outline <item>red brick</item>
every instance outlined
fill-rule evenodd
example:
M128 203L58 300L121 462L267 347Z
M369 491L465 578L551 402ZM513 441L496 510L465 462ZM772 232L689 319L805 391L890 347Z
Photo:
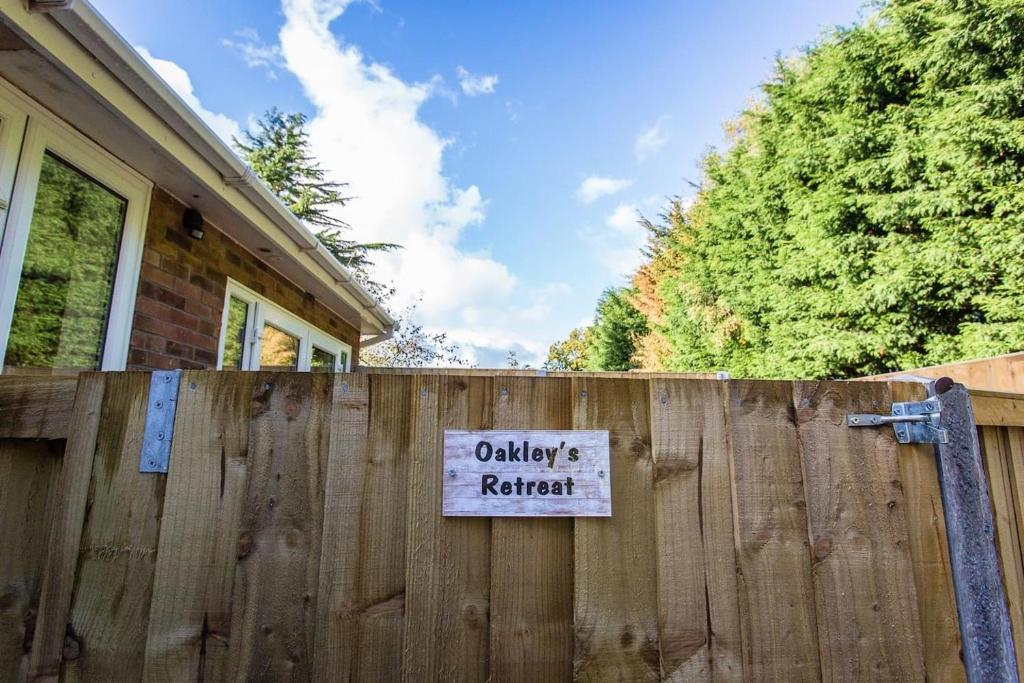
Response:
M175 276L154 265L144 262L140 272L140 285L148 281L169 289L173 289L176 287Z
M337 319L335 314L276 272L271 264L244 248L207 223L204 240L193 240L183 232L180 222L184 206L158 188L153 194L136 305L129 365L133 369L215 367L227 278L232 278L314 325L328 331L357 350L360 335L353 326Z
M171 340L167 340L165 353L178 358L191 360L194 359L194 347Z

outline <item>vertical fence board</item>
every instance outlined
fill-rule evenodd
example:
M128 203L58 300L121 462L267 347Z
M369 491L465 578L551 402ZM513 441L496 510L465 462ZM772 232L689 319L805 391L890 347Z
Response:
M725 419L725 384L717 381L652 380L650 393L657 541L659 620L663 671L666 679L736 681L742 680L742 651L736 577L731 486Z
M1024 429L1017 427L1003 427L1005 460L1013 499L1006 501L1012 504L1013 515L1016 521L1017 533L1017 556L1024 555L1024 507L1021 500L1024 495ZM1013 629L1023 643L1015 648L1018 672L1024 671L1024 615L1020 615L1018 621L1012 623ZM1020 572L1024 574L1024 558L1019 566ZM1003 571L1005 586L1008 571L1004 566ZM1024 594L1018 597L1024 604ZM1022 581L1020 590L1024 590L1024 581Z
M99 373L84 373L79 376L69 423L65 427L68 437L56 485L49 501L48 517L51 521L35 633L30 657L29 678L51 677L59 674L76 572L103 406L106 376Z
M141 475L138 470L150 379L149 373L118 373L107 375L101 422L93 465L89 495L90 501L81 542L81 550L70 620L74 635L80 642L80 657L65 662L65 674L69 680L138 680L143 674L145 643L166 478L158 474Z
M817 624L823 678L830 680L923 680L925 672L907 523L897 461L898 447L889 428L850 429L844 422L849 413L877 413L891 403L887 385L881 383L798 382L793 385L812 553Z
M577 518L575 525L575 611L576 647L574 668L577 681L609 680L654 681L661 679L655 531L655 507L652 499L653 473L647 381L582 379L573 381L573 429L607 429L609 433L612 504L612 518ZM696 590L703 596L703 580L695 586L679 586L680 591Z
M573 663L573 520L568 518L494 518L492 522L491 553L491 589L490 670L492 681L563 681L571 678ZM494 428L499 429L569 429L572 425L570 380L559 378L495 377Z
M928 680L958 682L966 680L966 673L960 655L960 639L941 492L939 486L934 447L930 444L909 444L899 446L898 459L907 515L910 547L921 628L924 663ZM890 387L893 401L916 401L925 399L926 391L922 385L894 382Z
M684 383L667 380L652 380L650 394L651 430L651 452L653 463L658 603L658 622L662 670L667 680L710 680L710 623L708 592L705 579L704 544L702 537L702 470L705 443L703 407L691 404L686 398L694 396L697 383ZM728 540L731 549L731 533Z
M410 464L406 604L403 671L405 680L486 681L488 677L490 561L490 518L443 518L441 512L443 429L487 429L492 423L492 379L487 377L466 377L435 375L420 378L420 389L427 388L427 395L414 402L412 414L412 460Z
M27 646L32 642L49 532L47 521L48 497L52 495L61 465L61 442L41 441L26 441L0 438L0 565L0 681L19 681L26 680L29 662Z
M738 587L742 632L744 674L749 680L818 681L820 675L813 587L810 570L810 554L799 448L792 412L792 390L789 382L737 382L729 382L728 423L733 480L734 521L739 575Z
M1024 495L1024 428L1016 427L1007 427L1005 431L1006 439L1005 441L1008 467L1012 486L1013 497L1012 502L1015 515L1018 522L1018 538L1019 544L1024 552L1024 519L1022 515Z
M980 437L996 526L996 540L1013 634L1019 639L1024 632L1024 561L1021 548L1019 527L1022 522L1014 505L1013 480L1010 461L1011 455L1005 427L980 427ZM1018 646L1016 654L1018 669L1024 671L1024 648Z
M405 585L406 504L412 376L345 375L338 378L349 386L347 394L335 392L341 412L335 415L332 430L325 513L324 552L321 565L321 581L327 601L319 610L317 680L399 680L401 667Z
M150 681L217 680L225 679L231 623L231 594L238 551L239 523L247 479L249 413L255 376L250 373L213 373L190 371L183 374L177 406L175 434L171 451L146 650L145 679Z
M308 678L312 675L316 609L321 545L324 474L326 467L333 377L327 374L261 373L257 376L251 409L249 441L249 479L243 502L233 596L230 657L230 678Z
M361 492L367 465L367 438L369 414L369 377L364 375L346 375L336 377L333 391L330 430L329 455L325 477L324 523L322 540L316 637L315 680L322 681L347 678L352 666L354 648L351 623L351 604L358 560Z

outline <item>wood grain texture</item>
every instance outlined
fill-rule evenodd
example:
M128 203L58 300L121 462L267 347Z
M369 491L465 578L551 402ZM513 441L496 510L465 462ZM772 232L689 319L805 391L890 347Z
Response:
M149 681L220 680L226 679L232 619L231 595L238 553L239 525L247 483L249 418L255 375L186 371L182 376L176 416L176 430L171 452L146 648L145 679Z
M319 621L316 680L400 680L404 621L406 554L406 505L410 441L409 417L412 399L412 378L405 376L338 376L336 381L335 402L325 496L325 525L320 577L324 603L318 606Z
M702 534L702 475L705 429L702 409L688 399L696 399L693 385L669 380L654 380L650 382L651 452L653 463L653 492L655 512L657 582L657 609L661 664L664 677L669 680L690 681L707 681L711 678L709 600L705 576L704 545ZM731 529L727 544L732 548ZM731 506L729 512L731 528Z
M572 677L574 648L573 619L573 519L560 518L512 519L496 518L492 520L490 587L491 602L490 669L492 681L560 682ZM572 381L562 378L496 377L494 383L494 429L569 429L572 425Z
M996 541L1013 634L1018 642L1024 630L1024 559L1021 546L1022 522L1019 505L1015 505L1015 482L1007 429L992 427L982 427L979 431L991 501L994 513ZM1016 651L1018 670L1024 669L1024 648L1018 647Z
M65 662L64 673L67 680L138 680L143 676L145 645L165 485L164 475L140 475L138 468L150 378L149 373L118 373L106 375L106 385L89 493L89 500L79 556L78 574L70 616L71 638L79 641L80 657Z
M977 425L983 426L1024 427L1024 396L1012 395L997 395L971 391L971 397L972 405Z
M69 434L72 412L78 380L75 376L42 377L38 376L15 376L0 376L0 438L66 439Z
M487 429L492 421L492 378L479 376L467 377L433 375L419 378L419 399L414 399L411 415L412 458L409 471L407 568L403 672L404 680L485 681L488 677L491 520L484 518L442 518L441 487L437 484L442 477L442 437L444 429Z
M29 664L29 653L32 643L50 529L47 516L48 499L53 495L61 465L63 442L0 439L0 537L3 541L0 556L0 681L26 681Z
M321 546L324 479L327 464L333 375L279 372L258 374L253 392L249 428L248 484L243 500L237 542L238 563L235 570L231 624L230 677L239 679L274 678L308 678L312 676Z
M106 375L99 373L84 373L79 376L64 453L55 487L48 503L48 517L50 521L49 543L46 549L45 571L40 592L39 609L30 660L29 675L31 679L53 677L59 674L80 549L104 399Z
M847 413L879 413L891 404L888 387L882 383L796 382L793 390L813 558L813 578L822 676L827 680L921 680L926 676L902 485L899 477L898 448L891 429L851 429L844 424Z
M1024 506L1022 502L1024 498L1024 428L1012 427L1003 430L1004 439L1003 443L1012 498L1012 502L1017 531L1017 547L1024 556ZM1018 646L1016 651L1018 671L1024 670L1024 647ZM1014 624L1014 634L1024 634L1024 618L1020 623ZM1007 568L1003 568L1003 575L1010 573ZM1024 564L1018 569L1024 575Z
M734 530L739 573L738 594L742 631L744 677L759 681L816 681L821 678L807 522L799 444L793 416L791 383L785 382L730 381L727 416L733 479Z
M947 376L971 389L980 389L1024 393L1024 352L920 368L874 376L865 379L888 381L897 381L901 375L911 375L932 378Z
M899 446L898 461L908 523L909 540L921 627L923 656L928 680L957 682L966 680L966 674L960 654L960 638L942 500L933 446L929 444L908 444ZM890 389L892 401L919 401L927 397L924 387L918 384L892 383Z
M653 560L656 556L655 506L652 494L654 480L647 381L635 380L578 379L573 381L573 422L576 429L605 429L609 431L614 514L610 519L578 518L575 523L575 642L574 677L580 681L619 680L661 680L661 648L658 619L658 572ZM695 590L703 594L703 581L697 586L678 586L681 593Z
M722 381L652 380L650 394L652 445L657 538L658 608L663 674L669 680L742 681L742 652L736 576L731 485L725 418L726 389Z

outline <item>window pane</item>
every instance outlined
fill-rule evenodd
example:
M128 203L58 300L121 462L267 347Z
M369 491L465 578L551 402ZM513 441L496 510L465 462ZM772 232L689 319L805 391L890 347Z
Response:
M346 351L342 351L340 355L339 362L339 366L343 372L346 370L348 365L348 355Z
M316 372L334 372L336 359L335 355L314 346L311 357L311 371Z
M260 365L262 370L296 370L297 366L299 342L298 338L288 334L268 324L264 324L260 356Z
M230 297L228 305L227 328L225 332L225 342L222 368L226 370L237 369L242 369L243 353L246 337L246 328L249 308L248 304L234 297Z
M127 201L48 152L44 155L5 359L6 372L47 373L55 369L97 369L100 365Z

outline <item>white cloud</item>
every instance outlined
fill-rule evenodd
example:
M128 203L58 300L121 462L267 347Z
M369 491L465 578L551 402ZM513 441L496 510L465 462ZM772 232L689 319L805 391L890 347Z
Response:
M640 222L640 214L636 204L620 203L605 219L605 229L586 227L578 232L578 237L587 245L595 259L603 265L611 275L622 278L631 276L643 261L642 249L645 245L647 237L646 230Z
M583 203L588 204L593 202L602 197L614 194L628 187L632 184L632 180L598 176L590 176L584 179L576 191L577 199Z
M498 75L476 75L472 74L462 66L458 66L456 70L462 92L470 97L485 94L493 94L499 81Z
M241 134L239 125L236 121L225 115L213 112L205 108L200 102L194 91L191 80L187 72L175 62L154 57L145 47L135 46L136 51L142 56L157 73L210 128L220 137L227 142L231 142L233 136L237 137Z
M257 31L251 28L244 28L235 32L235 39L222 39L222 45L238 52L249 68L263 68L271 79L277 79L276 69L282 67L282 57L279 45L269 45L264 42Z
M665 129L670 118L668 115L663 115L650 127L641 132L634 141L634 153L638 161L643 161L664 147L669 141L670 137L669 133Z
M485 250L469 250L460 245L462 232L486 219L487 201L477 185L456 186L444 173L444 152L453 143L420 120L420 108L430 97L442 95L439 76L424 83L405 82L387 66L368 59L355 44L345 43L330 30L330 24L341 16L352 0L282 0L284 22L279 35L283 66L296 76L315 111L309 123L311 147L332 179L347 182L355 199L335 214L354 227L350 237L362 241L388 241L402 244L403 250L375 257L377 279L396 284L399 294L390 307L397 311L419 297L418 317L425 329L447 331L450 339L463 345L471 359L503 356L512 343L536 355L527 362L542 361L547 341L566 334L561 317L544 308L544 283L525 285L508 267Z
M636 232L639 228L639 218L637 206L629 204L619 204L616 208L606 219L606 225L624 234L630 234Z

